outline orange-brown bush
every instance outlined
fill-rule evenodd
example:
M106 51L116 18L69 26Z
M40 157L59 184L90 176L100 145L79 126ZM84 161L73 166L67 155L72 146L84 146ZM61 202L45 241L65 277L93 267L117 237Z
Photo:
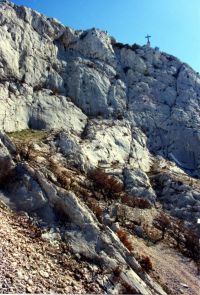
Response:
M94 213L99 221L101 221L101 218L103 213L103 209L94 201L88 201L88 205L90 208Z
M122 202L129 206L134 208L135 207L142 209L150 209L152 206L150 202L146 199L145 198L131 197L127 195L123 195L122 198Z
M147 256L141 255L139 260L140 264L145 271L148 272L153 269L153 266L151 261L149 257Z
M91 178L100 186L103 188L101 189L105 189L112 193L118 194L122 192L123 191L123 187L122 183L121 183L113 176L111 176L107 174L101 169L96 169L91 173Z
M117 232L117 234L120 240L129 251L133 251L134 248L130 240L129 239L127 232L126 232L123 230L119 229Z

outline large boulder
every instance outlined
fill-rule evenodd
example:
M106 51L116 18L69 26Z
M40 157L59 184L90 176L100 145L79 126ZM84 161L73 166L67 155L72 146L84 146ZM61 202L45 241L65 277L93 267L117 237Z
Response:
M156 195L152 187L151 186L149 179L146 173L140 169L126 169L128 168L124 169L124 183L126 192L131 196L135 197L146 198L152 202L154 203L156 199Z
M29 212L33 212L44 207L46 205L47 201L46 197L43 191L37 181L35 181L24 167L20 165L18 165L15 169L15 176L12 182L13 183L7 183L8 190L10 197L11 201L16 204L15 205L17 209L22 210Z

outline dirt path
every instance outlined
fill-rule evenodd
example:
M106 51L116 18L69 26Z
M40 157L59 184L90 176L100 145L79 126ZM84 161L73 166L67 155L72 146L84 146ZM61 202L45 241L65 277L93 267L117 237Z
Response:
M170 248L166 245L162 243L154 246L149 247L145 244L143 240L134 239L134 249L140 253L146 255L150 257L152 261L154 270L153 272L155 277L158 277L160 282L168 287L172 295L177 295L181 294L188 295L200 295L200 276L197 275L197 270L193 262L192 262L174 249Z

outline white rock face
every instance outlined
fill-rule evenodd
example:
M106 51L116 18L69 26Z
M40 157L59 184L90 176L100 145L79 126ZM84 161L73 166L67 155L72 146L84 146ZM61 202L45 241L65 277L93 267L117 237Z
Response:
M101 165L101 164L110 166L119 165L124 165L128 161L131 149L131 143L132 139L131 132L131 128L129 122L124 121L103 120L101 121L95 120L89 122L86 130L85 139L81 144L82 149L83 153L87 156L90 162L95 166Z
M28 128L39 129L61 129L66 131L66 143L59 141L58 146L62 151L79 165L85 171L92 167L102 166L107 168L132 169L141 169L141 173L150 171L152 163L152 153L169 159L187 172L198 175L200 165L199 138L199 129L200 121L198 112L200 100L200 77L191 68L174 57L154 49L135 45L131 46L117 43L105 32L94 29L83 31L78 31L65 27L57 21L46 17L28 8L18 6L5 1L0 6L0 100L1 104L0 115L0 129L6 131L14 131ZM78 157L72 156L79 153Z
M151 48L125 45L117 43L104 32L99 30L76 31L65 27L55 20L46 17L30 9L5 2L0 4L0 98L1 102L0 119L0 129L7 131L19 130L30 127L34 128L63 129L80 134L86 125L86 120L90 121L91 116L99 116L100 126L101 122L100 117L126 120L128 128L128 137L123 136L119 121L114 122L115 130L120 129L120 133L110 129L114 138L117 134L122 144L117 154L109 155L106 136L104 141L99 131L92 145L87 148L87 144L83 145L84 154L88 148L90 161L96 164L99 160L96 152L94 157L93 153L99 139L101 142L102 160L111 163L114 158L121 164L131 151L133 156L132 165L140 159L140 164L134 164L148 172L149 166L148 157L145 149L168 158L173 154L183 169L191 173L199 174L200 157L199 149L195 148L199 145L199 129L200 77L191 68L174 57ZM130 128L138 128L137 132L142 132L137 138L146 137L146 143L137 155L133 146L138 146L138 138L135 143L133 133L130 145Z
M148 176L145 173L145 172L140 169L128 170L130 169L125 169L124 172L124 177L125 189L128 193L129 195L135 197L133 196L140 197L144 197L148 199L153 202L155 202L156 198L156 195L150 184Z
M22 130L28 128L60 131L46 143L46 150L40 146L34 148L38 155L35 160L41 169L32 168L27 164L14 164L16 149L5 134L0 133L0 180L14 168L20 177L20 183L13 183L9 193L18 200L20 208L30 211L42 211L48 220L54 219L54 206L63 211L70 221L70 227L65 233L72 243L74 251L84 255L92 260L98 258L112 270L121 263L129 269L120 275L141 294L165 294L165 292L144 273L135 259L123 245L111 229L104 225L113 226L111 216L105 214L105 221L102 229L93 213L75 193L58 185L57 178L44 164L49 162L46 156L50 150L57 163L64 162L67 167L72 167L86 174L93 169L99 167L116 176L124 185L125 191L131 196L148 198L153 204L159 199L165 209L172 214L190 222L199 216L200 208L200 188L190 185L182 186L175 176L177 174L188 176L184 172L200 176L200 135L199 131L200 121L199 111L200 101L200 76L187 65L172 56L155 49L136 45L131 46L118 43L105 32L95 29L84 31L77 31L64 26L54 19L48 18L33 10L4 1L0 5L0 130L8 132ZM152 176L154 164L161 170L160 175ZM160 183L160 189L152 185L151 176ZM175 165L169 164L166 159L171 160Z
M79 134L81 133L87 121L87 117L83 114L81 110L74 105L67 97L59 95L53 95L51 90L46 90L34 92L28 86L27 89L22 89L23 93L16 96L12 95L7 100L7 104L5 104L5 94L1 97L2 107L0 111L0 129L8 132L21 130L29 128L36 129L68 129L69 131L73 131Z

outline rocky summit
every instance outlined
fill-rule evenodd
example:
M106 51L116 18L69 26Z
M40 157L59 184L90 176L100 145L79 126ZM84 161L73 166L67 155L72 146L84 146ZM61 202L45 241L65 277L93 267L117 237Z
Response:
M200 216L200 132L200 76L188 65L171 55L149 46L130 45L119 43L106 32L93 28L85 31L72 29L27 7L16 5L8 1L0 1L0 214L1 218L0 231L1 242L0 293L87 293L160 295L169 294L197 295L199 291L200 255L199 243L200 229L196 221Z

